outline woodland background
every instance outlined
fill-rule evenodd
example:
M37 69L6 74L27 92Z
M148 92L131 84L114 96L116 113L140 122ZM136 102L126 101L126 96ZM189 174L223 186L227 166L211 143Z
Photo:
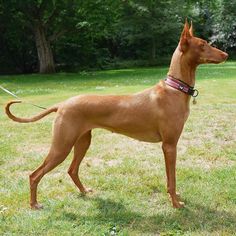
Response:
M236 1L222 0L201 0L197 1L185 0L85 0L0 0L0 74L43 73L51 73L63 71L70 72L95 69L127 68L141 66L153 66L167 64L177 43L186 17L193 21L196 35L205 39L230 54L231 59L236 57Z

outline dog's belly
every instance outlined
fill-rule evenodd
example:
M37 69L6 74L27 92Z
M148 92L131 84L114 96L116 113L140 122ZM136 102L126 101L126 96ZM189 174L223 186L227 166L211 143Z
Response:
M159 142L161 141L161 137L159 133L154 131L137 131L133 132L128 130L124 130L115 128L102 127L112 132L124 135L140 141L155 143Z
M161 138L159 134L150 134L152 133L146 134L135 134L123 133L119 133L137 140L147 142L156 143L161 141Z

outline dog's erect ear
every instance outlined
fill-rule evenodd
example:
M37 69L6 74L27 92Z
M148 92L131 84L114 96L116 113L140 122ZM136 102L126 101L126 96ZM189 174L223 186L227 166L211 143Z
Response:
M183 31L182 32L180 39L180 50L183 52L187 51L189 42L188 41L191 37L189 29L189 25L187 21L187 19L186 19Z
M193 31L193 24L191 20L191 24L190 27L189 32L192 37L194 36Z

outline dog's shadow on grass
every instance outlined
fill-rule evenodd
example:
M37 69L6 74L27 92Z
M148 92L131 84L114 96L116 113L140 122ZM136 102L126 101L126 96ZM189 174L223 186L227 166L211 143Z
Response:
M76 221L73 223L89 222L98 225L110 224L118 227L120 230L125 229L127 230L132 229L140 232L141 233L149 233L174 232L208 232L212 233L221 231L234 234L235 230L236 220L236 215L221 210L213 209L200 205L192 203L188 203L188 207L181 209L174 209L167 212L158 213L158 207L153 215L145 216L145 215L135 211L135 205L133 210L127 209L123 203L114 201L110 199L103 199L99 197L93 197L86 200L93 201L97 207L98 213L91 216L85 216L87 215L79 216L68 212L64 212L64 216L71 220Z

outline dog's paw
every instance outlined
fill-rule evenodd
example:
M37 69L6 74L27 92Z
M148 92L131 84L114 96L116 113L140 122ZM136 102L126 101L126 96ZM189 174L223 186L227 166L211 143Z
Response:
M185 206L184 202L179 201L175 201L174 203L173 201L173 207L176 208L183 208Z
M169 195L170 199L174 208L183 208L185 205L183 201L181 201L181 197L179 193L178 193L171 195L170 193Z
M90 188L85 188L85 192L88 193L90 193L94 191Z
M38 203L34 203L36 204L31 204L31 209L36 210L38 210L43 209L43 205L42 205Z
M82 194L86 194L91 193L94 191L90 188L84 188L81 192Z

